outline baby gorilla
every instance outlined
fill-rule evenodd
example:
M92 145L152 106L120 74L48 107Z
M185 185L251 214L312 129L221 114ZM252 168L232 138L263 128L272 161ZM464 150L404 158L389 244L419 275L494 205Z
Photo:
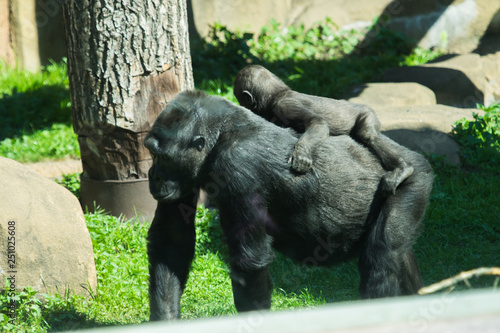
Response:
M293 91L279 78L262 66L250 65L241 70L236 76L234 84L234 93L240 104L266 119L282 127L290 127L303 134L296 144L291 157L292 169L298 172L305 173L312 167L312 159L313 151L328 135L349 135L359 142L367 146L377 155L388 172L384 176L382 180L382 191L394 194L398 186L413 173L413 168L406 163L401 156L384 142L380 136L380 129L381 125L373 110L367 106L323 97L308 95Z

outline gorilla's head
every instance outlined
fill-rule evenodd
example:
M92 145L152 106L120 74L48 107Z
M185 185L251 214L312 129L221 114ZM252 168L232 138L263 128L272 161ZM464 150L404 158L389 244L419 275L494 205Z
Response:
M190 92L183 92L178 95L157 118L146 138L144 144L153 157L153 164L149 172L150 192L157 201L172 201L183 197L192 191L196 184L196 178L207 154L206 140L207 128L203 120L202 109L191 97L202 93Z
M270 108L276 97L276 95L285 90L289 90L289 87L275 75L262 66L258 65L249 65L241 70L237 75L234 82L234 94L241 106L242 106L258 114L262 114L267 108Z

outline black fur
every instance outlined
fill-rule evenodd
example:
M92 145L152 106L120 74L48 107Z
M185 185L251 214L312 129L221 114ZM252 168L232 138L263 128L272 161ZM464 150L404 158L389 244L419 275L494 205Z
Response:
M395 195L387 197L380 194L380 183L385 171L379 160L369 150L346 135L327 137L314 151L311 172L299 174L291 170L288 159L299 137L294 131L276 126L251 112L224 99L197 92L182 92L158 117L144 143L152 153L154 163L150 171L150 186L152 194L158 201L158 208L148 236L149 243L151 320L178 318L180 300L194 251L194 213L198 189L203 188L217 208L230 253L234 301L238 311L270 308L272 287L268 267L274 258L273 248L305 264L330 265L360 254L361 294L365 298L414 294L421 285L420 274L412 249L413 243L418 236L433 180L432 169L423 157L398 145L384 136L379 138L403 157L416 170L397 190Z
M241 105L282 127L291 127L303 134L298 141L291 156L292 168L299 172L307 172L312 166L314 149L329 135L350 135L355 139L373 150L388 171L384 176L382 182L382 188L386 194L393 194L398 186L413 172L413 168L393 149L380 138L380 129L381 125L373 110L366 106L345 101L303 94L292 90L276 76L262 66L256 65L250 65L241 70L237 75L234 84L234 94Z

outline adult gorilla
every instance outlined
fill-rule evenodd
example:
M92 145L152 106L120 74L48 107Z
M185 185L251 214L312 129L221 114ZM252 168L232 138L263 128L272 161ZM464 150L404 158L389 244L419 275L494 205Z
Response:
M359 254L360 290L362 297L368 298L414 294L421 286L421 277L412 247L421 226L433 180L431 167L422 156L406 149L383 137L414 169L414 173L398 187L395 195L387 197L380 194L379 185L385 171L380 162L370 151L346 135L328 137L314 152L312 171L304 174L294 173L288 162L298 137L292 130L280 128L247 110L224 99L199 92L183 92L159 115L145 141L153 157L153 165L150 171L150 191L159 204L148 235L148 252L150 267L150 320L179 318L180 314L180 298L186 282L194 252L195 238L194 215L198 189L203 187L219 210L221 224L229 249L234 302L238 311L270 308L272 287L268 267L274 257L272 247L290 257L306 264L330 265Z

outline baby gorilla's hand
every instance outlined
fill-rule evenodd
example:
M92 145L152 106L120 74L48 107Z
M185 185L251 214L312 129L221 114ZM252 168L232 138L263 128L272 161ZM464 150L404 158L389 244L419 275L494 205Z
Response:
M296 171L301 173L305 173L311 169L312 165L312 161L311 152L307 149L302 146L298 145L296 145L291 157L292 163L292 169Z

